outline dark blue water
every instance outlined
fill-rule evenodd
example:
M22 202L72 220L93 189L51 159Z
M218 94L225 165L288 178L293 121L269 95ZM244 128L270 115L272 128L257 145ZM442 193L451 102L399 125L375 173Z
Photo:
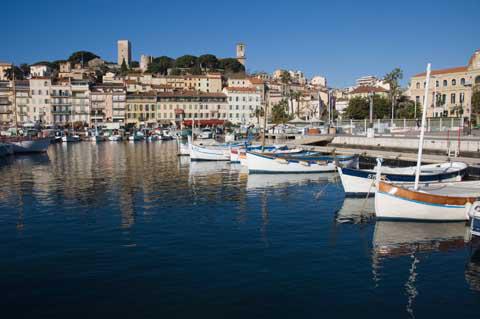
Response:
M47 156L26 156L2 161L0 169L0 307L3 318L329 318L479 318L480 294L480 250L465 241L468 229L462 224L429 224L377 222L372 218L372 202L361 199L344 199L342 188L334 176L250 176L238 166L222 163L189 163L188 158L177 158L175 142L160 142L153 144L96 144L52 145Z

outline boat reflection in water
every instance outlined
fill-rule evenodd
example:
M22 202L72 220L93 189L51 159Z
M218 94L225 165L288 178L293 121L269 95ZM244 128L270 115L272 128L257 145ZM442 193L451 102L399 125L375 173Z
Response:
M412 317L414 317L413 305L415 298L418 294L416 287L416 283L418 279L417 268L420 262L420 254L435 252L445 252L464 248L470 238L469 227L463 222L437 223L408 222L388 221L377 221L375 227L373 238L372 267L372 271L375 282L378 287L382 259L409 256L411 260L408 279L404 286L407 297L406 311Z
M469 285L471 290L475 291L480 292L480 244L477 238L476 247L473 253L470 258L470 259L465 268L465 280Z
M369 198L352 198L346 197L340 210L336 214L335 221L338 223L350 223L359 224L369 222L375 215L374 198L373 196Z
M327 183L332 180L336 173L323 173L319 174L248 174L247 189L251 190L267 188L282 188L287 186L300 185L304 185L310 183Z

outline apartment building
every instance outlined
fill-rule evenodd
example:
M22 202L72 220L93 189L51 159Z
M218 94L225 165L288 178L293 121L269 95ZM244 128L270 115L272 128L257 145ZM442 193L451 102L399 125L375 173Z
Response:
M132 124L138 126L155 126L157 119L157 105L157 93L153 91L149 92L142 92L128 93L126 96L126 115L125 124Z
M256 116L255 114L256 110L261 108L261 104L262 100L261 94L256 88L252 87L226 87L223 92L227 95L228 109L228 120L233 123L238 124L254 124L256 121Z
M126 94L125 87L123 84L111 83L106 84L97 84L91 87L90 94L90 110L91 122L99 123L112 122L125 122Z
M50 88L51 110L50 108L52 122L48 124L66 125L73 122L72 94L71 86L69 79L58 79L57 81L53 81Z
M52 113L50 112L51 108L50 91L52 80L48 77L33 77L29 80L30 94L30 111L29 115L30 119L34 122L38 122L44 124L48 124L53 123Z
M73 113L73 122L80 122L85 124L90 123L90 101L89 97L90 91L89 80L73 80L73 78L70 82L71 86L71 97Z
M429 105L427 105L427 117L462 117L470 119L472 114L471 105L471 98L473 90L480 87L480 50L476 50L471 56L466 66L432 70L431 75L430 85L428 89L429 99ZM425 85L426 87L426 73L420 73L411 78L409 91L411 99L419 105L423 104Z

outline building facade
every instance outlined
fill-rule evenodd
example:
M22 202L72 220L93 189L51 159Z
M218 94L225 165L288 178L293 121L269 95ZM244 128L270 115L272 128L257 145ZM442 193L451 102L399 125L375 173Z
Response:
M444 69L432 70L429 88L428 87L429 101L427 107L427 117L461 117L471 119L472 114L471 103L471 98L473 90L480 87L480 50L477 50L471 57L466 66L457 67ZM409 91L411 100L415 101L419 105L423 104L426 81L426 73L420 73L411 78Z
M262 101L261 93L253 87L226 87L223 92L227 95L228 107L228 120L235 124L256 124L256 110L260 110Z

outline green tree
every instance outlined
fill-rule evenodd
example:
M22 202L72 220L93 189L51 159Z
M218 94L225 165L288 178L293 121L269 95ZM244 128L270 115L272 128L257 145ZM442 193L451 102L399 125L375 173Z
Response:
M476 119L476 124L477 126L480 122L480 89L476 89L472 95L471 100L472 113L475 115Z
M171 75L177 76L182 74L182 71L180 69L176 68L172 68L170 72L170 76Z
M131 61L130 67L133 68L138 68L140 66L138 61Z
M216 56L211 54L205 54L198 57L198 62L200 67L205 69L212 70L217 69L218 67L219 62Z
M384 82L389 84L390 88L389 93L390 102L392 107L392 110L394 110L396 104L396 100L401 94L401 89L399 81L404 78L403 77L403 71L399 68L395 68L395 69L385 75L383 79Z
M218 65L219 68L224 70L224 73L243 73L245 72L245 68L237 59L231 58L226 58L224 59L220 59Z
M373 98L373 117L376 119L380 119L389 118L389 117L391 113L389 100L384 97L378 95L374 95ZM368 116L366 117L369 117L369 103L370 103L369 99L367 99L368 105Z
M280 79L283 84L288 84L292 82L292 78L290 73L288 71L284 70L283 70L280 76Z
M292 118L287 114L288 103L286 99L283 99L278 103L272 106L272 122L275 124L283 124Z
M24 77L28 77L30 74L30 66L28 64L24 63L23 63L21 64L20 64L19 68L21 69L24 76Z
M368 99L360 97L355 97L351 99L350 98L348 106L345 110L345 117L351 119L364 119L368 117L369 115L369 103Z
M151 73L157 74L166 75L169 69L173 67L175 60L169 57L165 56L161 56L154 59L153 59L152 63L149 64L147 71Z
M122 75L126 75L128 73L128 69L129 70L127 65L125 59L123 59L122 62L120 70L120 74Z
M255 110L255 115L257 119L257 124L260 124L260 117L263 117L264 115L264 111L263 107L259 107L257 106Z
M5 69L4 74L5 77L9 80L13 80L13 74L15 75L15 79L18 80L22 80L25 78L23 73L21 69L19 67L15 66L12 68Z
M100 57L95 54L91 52L87 51L78 51L73 53L72 53L68 59L68 61L69 61L74 64L81 63L87 64L89 61Z
M191 68L197 65L198 61L198 58L192 55L183 55L185 56L178 57L175 61L175 62L174 66L177 68Z

